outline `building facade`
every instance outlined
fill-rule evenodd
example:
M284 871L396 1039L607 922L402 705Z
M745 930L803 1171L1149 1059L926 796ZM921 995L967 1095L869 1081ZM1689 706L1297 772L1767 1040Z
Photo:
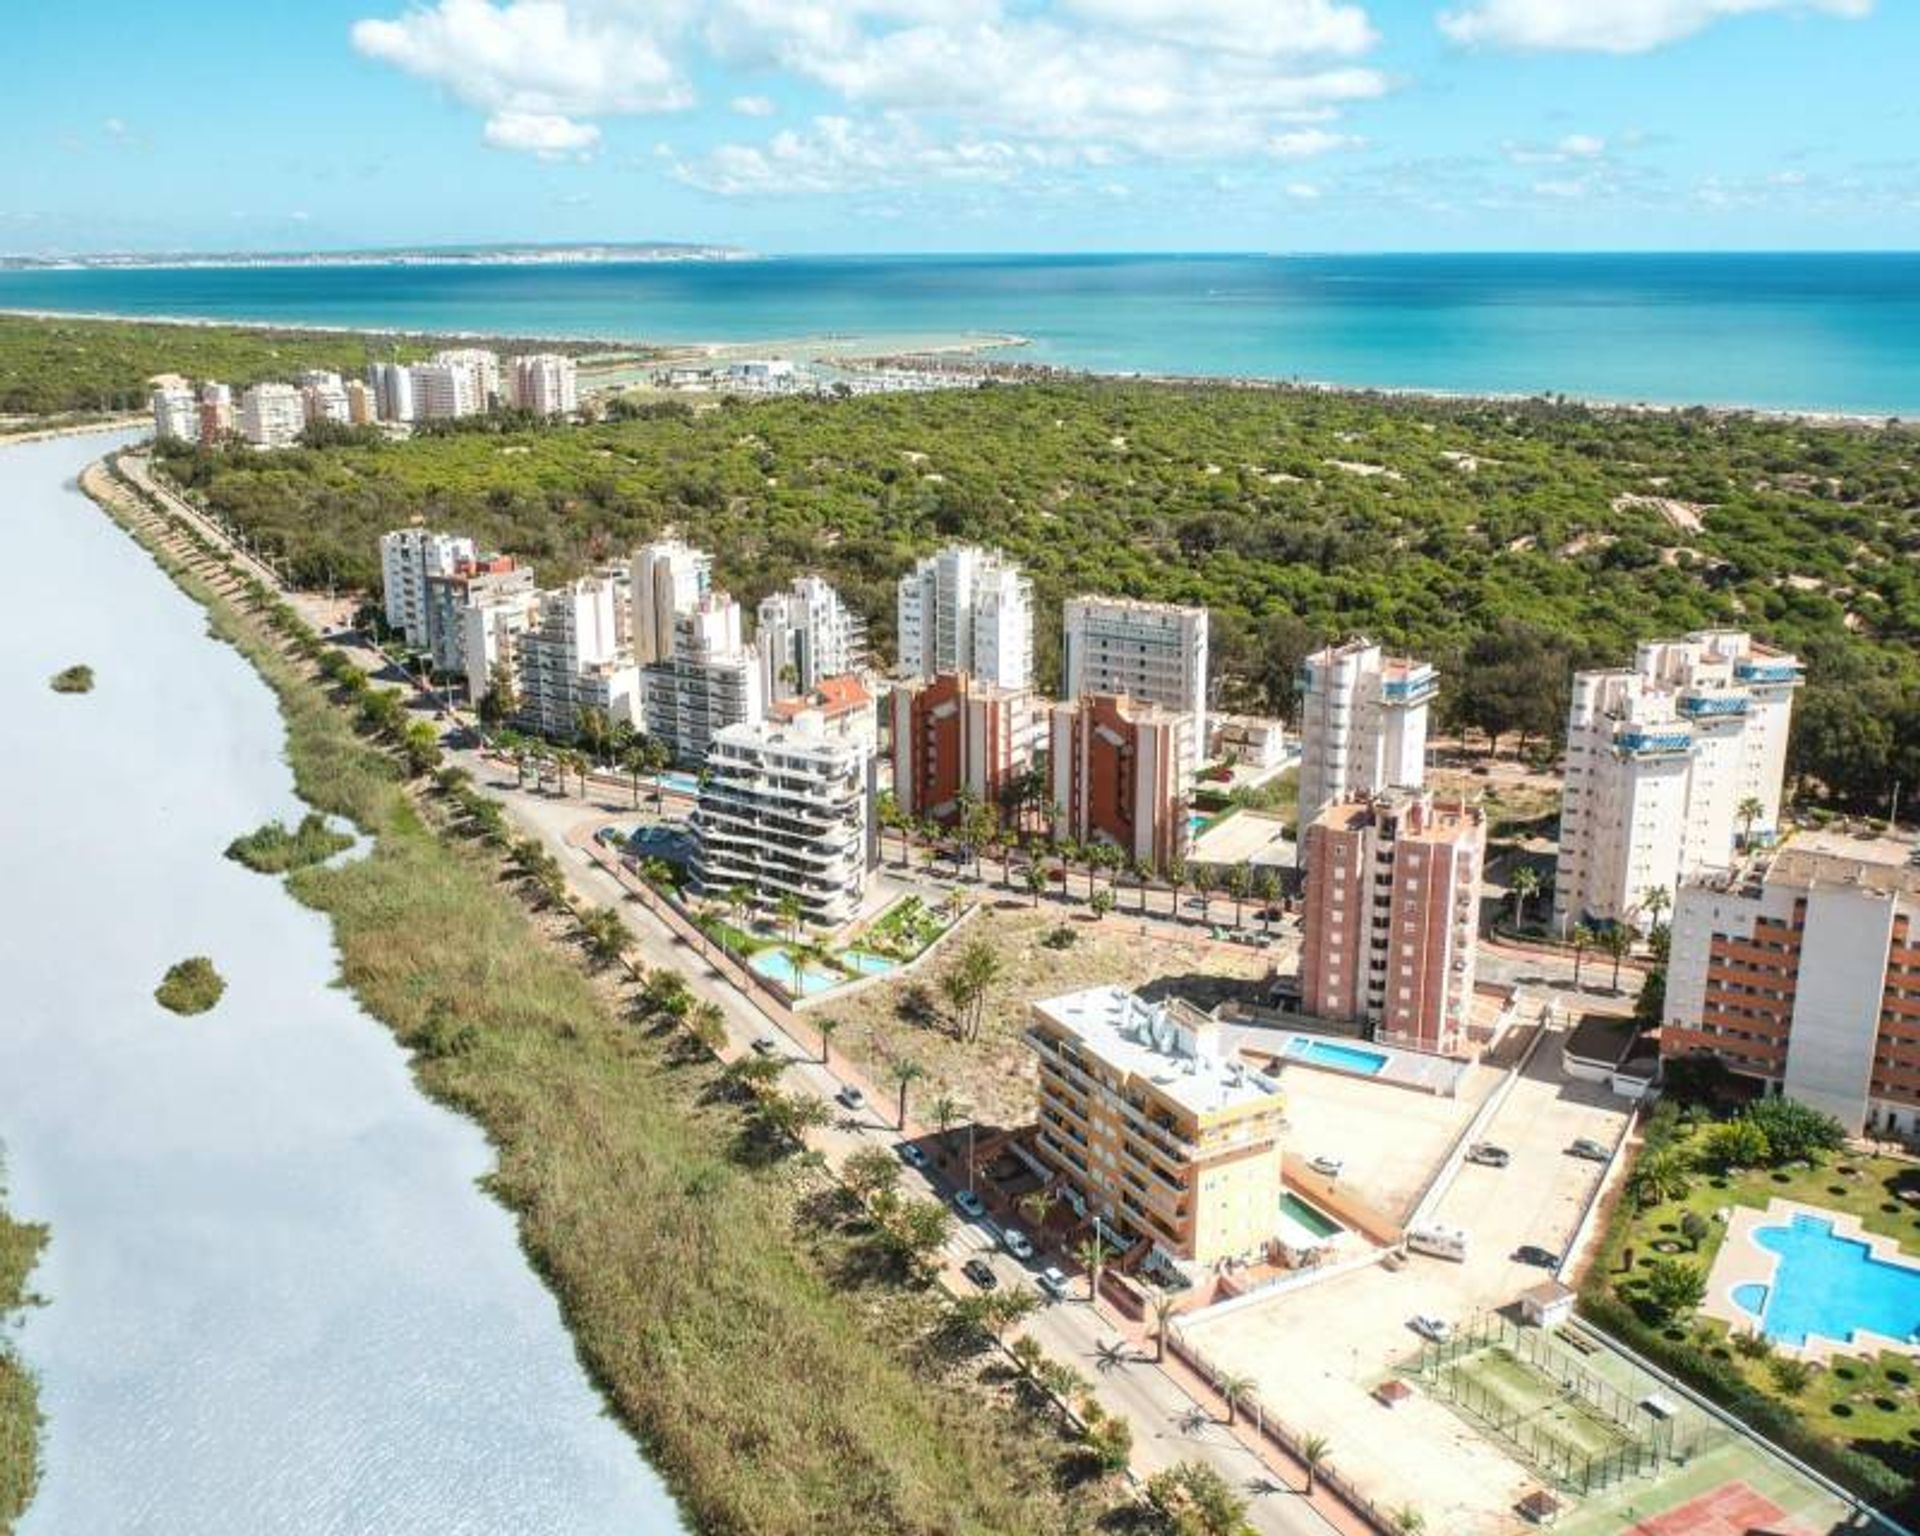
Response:
M482 606L514 595L533 592L532 569L517 566L511 556L494 554L456 562L451 572L429 574L426 579L427 648L437 672L467 674L465 610L470 606Z
M644 665L668 659L674 654L677 621L682 615L691 614L711 589L711 555L676 539L659 541L640 547L632 557L630 580L632 608L632 641L637 662Z
M696 890L714 898L745 887L760 912L775 913L789 897L797 904L804 923L830 929L850 921L860 909L877 856L871 816L873 758L869 747L852 737L816 730L811 723L756 720L723 727L713 735L693 817L697 848L692 870Z
M416 650L429 650L434 642L428 598L428 578L450 575L464 565L471 566L479 557L472 538L423 528L405 528L384 533L380 541L384 611L388 627L404 635L408 644Z
M763 670L763 694L770 700L808 694L825 678L845 676L859 670L866 660L865 625L845 604L836 590L817 575L796 576L786 591L770 594L759 603L755 638Z
M1192 788L1192 716L1118 695L1088 694L1052 707L1049 758L1055 838L1117 847L1131 862L1161 870L1186 855L1189 839L1187 804Z
M1076 1214L1093 1219L1102 1238L1122 1251L1138 1247L1197 1265L1264 1256L1273 1237L1280 1197L1284 1100L1277 1082L1242 1064L1221 1039L1220 1025L1180 1001L1150 1003L1116 987L1106 986L1032 1003L1026 1040L1039 1062L1036 1154L1052 1171L1052 1183Z
M200 441L203 446L215 446L235 431L236 419L232 391L229 385L217 382L208 382L202 388L200 396Z
M481 348L460 348L438 351L433 358L433 366L452 368L467 375L468 383L465 393L472 401L471 411L477 413L488 411L501 402L501 366L499 356L490 350Z
M462 364L432 362L414 365L409 369L414 413L410 419L420 421L455 419L476 414L485 409L476 391L474 370Z
M504 676L513 694L518 697L518 649L521 638L539 624L540 594L529 585L525 590L487 591L475 595L460 611L461 638L460 652L465 669L469 699L477 704L491 692L497 678Z
M573 358L562 354L533 354L512 357L507 370L508 400L514 407L543 417L570 415L578 409L577 366Z
M1190 773L1197 775L1204 762L1208 741L1209 614L1205 608L1098 597L1069 599L1063 609L1062 700L1073 701L1086 694L1122 695L1190 716L1194 724L1189 737Z
M579 735L582 712L589 709L601 711L610 725L636 722L640 675L625 645L626 624L620 609L624 601L621 584L606 574L577 580L566 587L539 595L539 623L518 638L514 648L519 690L517 723L524 729L555 739L572 740Z
M760 664L755 647L743 643L740 605L724 592L708 592L688 611L676 616L672 652L666 659L649 663L642 670L642 717L645 733L665 744L677 765L692 768L702 767L715 736L727 726L760 721L765 709Z
M1343 801L1368 798L1390 788L1419 789L1424 783L1429 705L1438 693L1438 675L1428 663L1386 656L1379 645L1364 637L1309 655L1296 674L1300 730L1299 822L1304 828L1328 806Z
M257 447L274 448L291 446L297 443L306 425L305 405L299 390L290 384L269 382L252 385L243 392L238 419L239 432L247 441Z
M1033 602L1031 584L1018 567L999 552L955 544L919 561L897 585L897 629L900 675L928 679L949 672L967 672L985 682L1008 688L1031 687L1033 668Z
M165 385L154 389L149 396L156 439L191 443L200 440L200 404L191 388L183 385Z
M1042 721L1041 704L1030 689L1002 688L960 672L895 685L889 697L892 788L898 808L909 817L951 824L965 795L982 804L1003 806L1014 781L1032 767Z
M411 370L405 365L391 362L377 363L367 365L367 384L373 396L378 420L394 423L410 423L419 419Z
M1796 658L1755 643L1741 631L1701 631L1681 639L1642 644L1631 669L1577 673L1568 720L1566 768L1554 910L1556 927L1564 933L1580 922L1652 924L1648 893L1658 890L1671 900L1682 880L1699 871L1731 867L1738 845L1771 842L1778 825L1793 697L1804 671Z
M1920 1135L1920 868L1789 847L1734 869L1692 876L1680 888L1672 920L1661 1045L1666 1058L1712 1053L1732 1071L1838 1118L1850 1134Z
M1389 790L1367 800L1343 802L1325 809L1307 827L1301 988L1304 1011L1331 1021L1367 1024L1371 1037L1389 1044L1443 1054L1458 1054L1467 1047L1474 992L1480 883L1485 858L1486 822L1479 808L1437 801L1425 791Z

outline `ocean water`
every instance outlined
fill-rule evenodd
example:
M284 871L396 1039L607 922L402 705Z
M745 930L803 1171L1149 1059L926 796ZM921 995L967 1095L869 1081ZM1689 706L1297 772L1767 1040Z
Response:
M0 1020L0 1121L14 1214L51 1224L51 1243L31 1282L48 1304L27 1312L17 1345L42 1382L46 1474L20 1536L669 1536L683 1529L670 1497L587 1381L554 1301L526 1263L510 1216L476 1185L495 1161L478 1127L421 1097L394 1038L333 983L339 968L327 920L221 854L227 840L269 818L299 815L274 698L235 651L207 637L205 616L71 482L112 441L95 437L0 448L0 516L12 554L37 575L0 607L0 705L9 724L0 772L0 953L8 983ZM150 995L166 966L193 953L209 954L229 984L217 1008L194 1019L164 1013ZM96 669L92 694L55 696L46 679L75 661Z
M0 271L0 307L671 342L847 337L886 341L989 332L1029 338L1014 356L1092 370L1309 380L1365 386L1475 392L1556 393L1611 400L1920 415L1920 253L1811 254L1258 256L1030 256L786 258L707 263Z

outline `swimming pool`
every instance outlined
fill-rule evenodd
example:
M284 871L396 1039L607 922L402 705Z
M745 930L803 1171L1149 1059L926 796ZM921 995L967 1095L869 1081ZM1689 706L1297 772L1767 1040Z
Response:
M656 776L656 782L667 791L689 797L698 796L699 782L697 775L683 772L671 771L661 773Z
M1385 1069L1390 1059L1386 1053L1361 1046L1296 1036L1284 1047L1283 1056L1309 1065L1366 1076L1375 1076Z
M792 955L786 949L771 947L759 950L750 957L748 964L758 974L773 982L793 996L808 997L824 992L841 983L843 978L836 973L811 964L797 968Z
M871 976L887 974L897 968L898 962L889 957L857 948L849 948L838 952L836 958L857 976Z
M1288 1239L1292 1235L1286 1230L1289 1222L1301 1228L1314 1241L1323 1242L1341 1234L1345 1229L1342 1225L1293 1192L1285 1191L1279 1198L1279 1209L1283 1219L1281 1223L1281 1236Z
M1766 1336L1788 1346L1804 1346L1811 1335L1848 1344L1862 1331L1904 1342L1920 1339L1920 1267L1877 1257L1865 1241L1836 1236L1831 1219L1795 1213L1786 1224L1755 1228L1754 1241L1779 1256L1771 1286L1749 1283L1732 1288L1733 1302L1758 1320Z

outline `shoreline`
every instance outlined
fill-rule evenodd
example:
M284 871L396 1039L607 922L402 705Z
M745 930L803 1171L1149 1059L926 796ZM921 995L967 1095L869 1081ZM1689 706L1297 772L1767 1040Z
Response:
M14 1219L7 1207L4 1163L0 1161L0 1533L11 1532L34 1498L40 1477L40 1443L43 1424L37 1381L10 1341L11 1325L23 1310L39 1303L26 1286L50 1236L45 1225Z
M1671 415L1703 412L1714 418L1737 417L1859 430L1909 426L1920 421L1920 410L1891 412L1751 405L1734 402L1659 402L1550 391L1531 393L1447 389L1433 386L1375 385L1268 375L1192 374L1077 368L1039 362L1010 365L1035 371L1041 381L1138 384L1164 388L1222 388L1446 404L1507 406L1546 403L1604 414ZM789 345L778 338L689 341L650 341L588 333L511 333L498 331L414 329L180 315L0 307L1 318L378 339L539 344L602 349L611 355L644 356L662 363L726 351L746 353ZM839 361L864 365L884 356L903 362L914 356L949 359L1001 349L1036 345L1033 337L986 332L976 341L961 332L953 343L905 352L846 352ZM979 360L976 366L990 371L993 361Z

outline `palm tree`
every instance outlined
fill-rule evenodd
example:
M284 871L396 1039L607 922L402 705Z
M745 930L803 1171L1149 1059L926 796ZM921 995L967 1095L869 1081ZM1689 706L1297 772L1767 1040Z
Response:
M1593 947L1593 930L1584 923L1575 923L1573 930L1573 991L1580 991L1580 971L1587 958L1587 951Z
M1531 865L1523 864L1513 872L1508 883L1509 891L1513 899L1513 921L1516 931L1523 929L1525 903L1540 891L1542 882L1538 873Z
M1765 813L1764 803L1758 798L1751 795L1741 800L1737 808L1737 815L1741 818L1742 828L1741 845L1743 849L1752 847L1752 827Z
M1677 1148L1661 1147L1645 1153L1636 1163L1626 1182L1627 1192L1640 1208L1648 1209L1670 1199L1682 1199L1689 1190L1688 1166L1684 1155Z
M911 1060L903 1058L892 1063L888 1073L889 1079L897 1087L898 1101L896 1129L904 1131L907 1117L908 1093L910 1085L926 1075L924 1068Z
M932 1102L929 1108L944 1149L951 1152L951 1132L961 1115L963 1106L949 1093L942 1091Z
M1306 1475L1305 1494L1310 1497L1314 1491L1319 1470L1327 1462L1331 1448L1330 1442L1326 1436L1318 1434L1308 1434L1301 1439L1297 1448L1297 1455L1303 1465Z
M1241 1399L1252 1395L1256 1387L1255 1381L1250 1377L1224 1371L1217 1379L1216 1386L1225 1401L1227 1408L1227 1423L1230 1427L1236 1422L1238 1406Z
M1394 1536L1420 1536L1426 1527L1426 1518L1416 1507L1405 1503L1389 1513L1388 1522Z
M781 894L776 908L778 920L786 930L790 942L797 942L803 914L802 904L798 896L791 892Z
M1165 1356L1169 1326L1177 1307L1177 1298L1170 1293L1160 1292L1154 1296L1151 1307L1155 1325L1156 1363L1163 1361Z
M1167 862L1163 873L1171 890L1171 902L1170 915L1175 922L1179 921L1180 900L1182 891L1188 883L1189 875L1188 865L1184 859L1176 857Z
M1619 991L1621 966L1624 959L1630 954L1633 943L1632 931L1623 923L1616 923L1603 931L1601 938L1602 947L1613 960L1612 990Z
M1030 1192L1021 1198L1019 1204L1022 1211L1037 1228L1044 1228L1051 1211L1058 1204L1059 1196L1045 1186Z
M843 1020L833 1016L823 1016L817 1022L816 1027L820 1036L821 1064L825 1067L830 1066L830 1043L832 1038L843 1026Z
M1089 1284L1089 1301L1097 1304L1099 1281L1108 1256L1108 1250L1105 1244L1097 1235L1084 1240L1076 1249L1074 1257L1088 1270Z
M1664 886L1654 886L1648 888L1643 897L1641 905L1642 911L1647 915L1651 927L1657 929L1661 924L1661 918L1670 907L1672 902L1671 892Z
M720 1007L711 1001L703 1001L693 1005L687 1015L686 1028L692 1038L710 1051L718 1052L726 1042L725 1016Z

